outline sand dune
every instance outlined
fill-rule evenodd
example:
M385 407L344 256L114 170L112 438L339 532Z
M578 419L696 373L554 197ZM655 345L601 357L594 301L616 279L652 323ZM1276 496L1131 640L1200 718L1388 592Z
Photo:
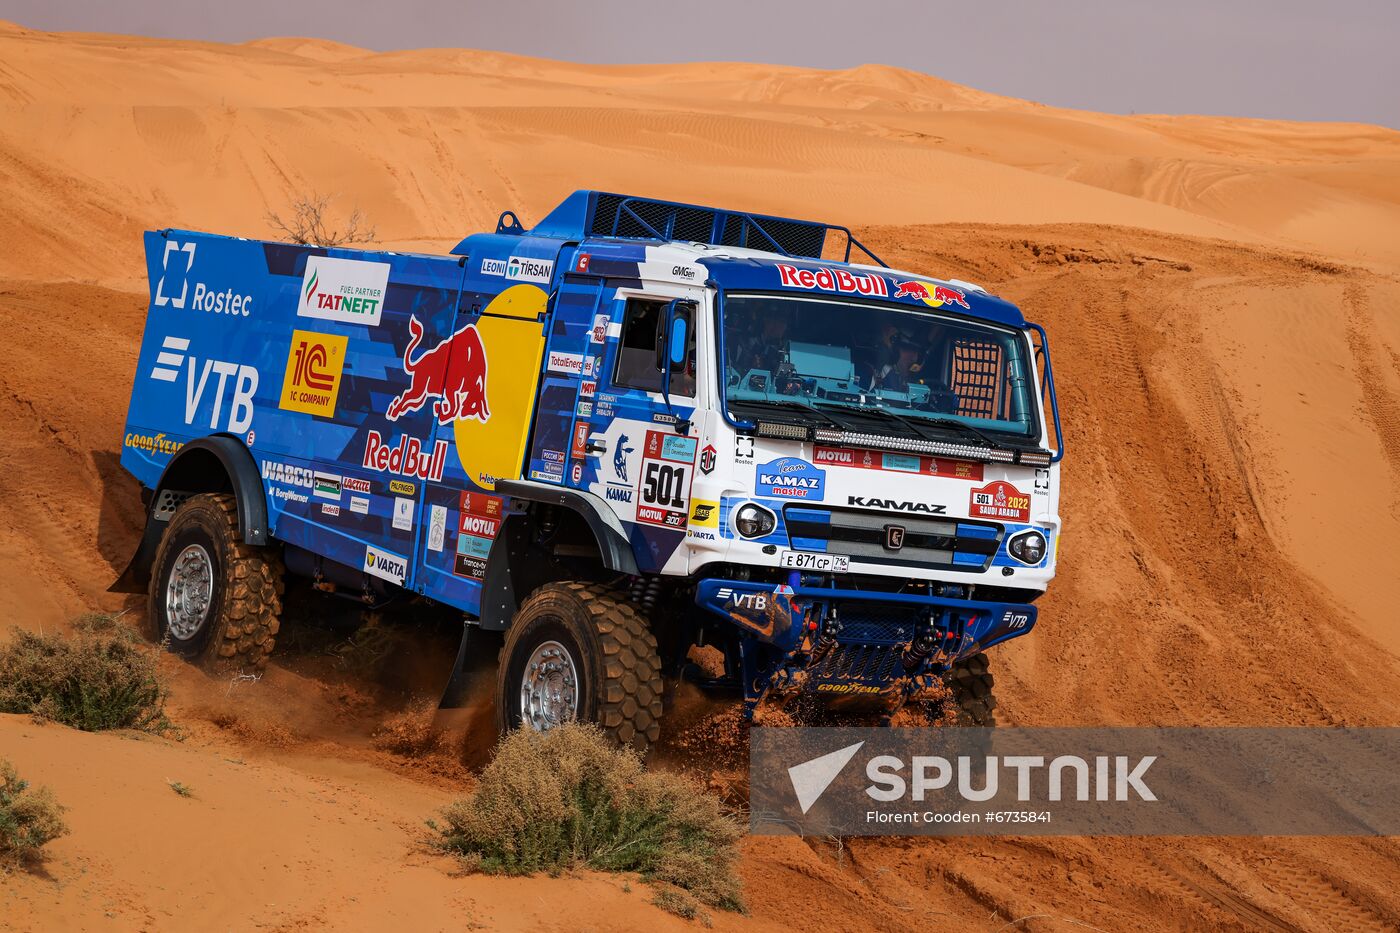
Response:
M0 615L25 627L51 626L88 607L142 609L102 592L133 546L142 519L134 484L115 463L146 302L138 232L170 225L266 236L264 214L313 189L365 210L387 242L439 250L513 207L530 223L573 187L610 188L843 221L897 265L984 282L1050 329L1067 434L1062 568L1034 636L1008 644L995 658L1004 720L1012 724L1396 725L1400 720L1400 494L1400 133L1376 127L1164 116L1112 116L1045 107L878 65L833 72L749 65L588 67L458 49L377 54L315 39L269 39L238 46L30 32L0 23L0 319L8 338L0 376ZM74 834L54 844L50 873L0 881L0 917L24 929L124 924L307 928L391 917L414 929L469 922L560 929L679 925L609 879L463 880L409 845L410 834L455 788L440 775L393 769L366 750L368 732L400 698L325 667L289 642L254 701L277 736L213 726L214 709L252 702L174 662L176 715L196 733L188 745L85 736L0 718L0 748L74 807ZM745 847L751 917L715 917L719 928L927 929L933 926L1040 929L1392 929L1400 927L1400 852L1391 840L857 840L839 851L818 842L757 839ZM194 855L228 864L189 910L171 885ZM132 835L163 820L177 828L139 839L140 864L130 859ZM162 784L187 779L206 799L185 802ZM248 830L245 811L274 828Z

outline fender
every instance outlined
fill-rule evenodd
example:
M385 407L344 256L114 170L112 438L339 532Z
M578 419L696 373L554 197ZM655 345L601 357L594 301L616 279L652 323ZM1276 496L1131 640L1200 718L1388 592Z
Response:
M229 435L214 435L187 442L165 468L151 498L145 529L135 554L122 574L109 588L109 592L145 594L157 550L167 524L180 502L190 494L231 490L236 499L240 534L246 544L265 546L272 540L268 529L265 490L254 459L242 441Z
M513 499L556 505L574 512L584 519L597 542L604 566L607 570L636 576L638 569L630 540L615 514L602 498L587 491L522 480L504 480L496 483L495 492Z

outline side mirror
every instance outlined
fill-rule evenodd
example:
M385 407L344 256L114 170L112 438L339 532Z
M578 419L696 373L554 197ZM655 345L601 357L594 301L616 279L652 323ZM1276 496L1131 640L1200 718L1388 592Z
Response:
M670 330L668 344L668 359L672 368L683 367L687 361L687 348L689 329L688 315L682 313L673 314L670 324Z

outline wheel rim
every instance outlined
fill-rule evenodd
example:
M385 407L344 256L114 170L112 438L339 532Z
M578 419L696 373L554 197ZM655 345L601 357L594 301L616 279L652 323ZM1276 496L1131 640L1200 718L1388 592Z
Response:
M213 590L213 564L209 554L202 545L192 544L182 550L172 566L166 589L166 619L169 632L175 639L188 640L198 632L207 618Z
M561 642L550 640L538 645L525 663L522 675L520 698L522 722L536 731L545 731L575 718L579 701L579 681L577 665L567 648Z

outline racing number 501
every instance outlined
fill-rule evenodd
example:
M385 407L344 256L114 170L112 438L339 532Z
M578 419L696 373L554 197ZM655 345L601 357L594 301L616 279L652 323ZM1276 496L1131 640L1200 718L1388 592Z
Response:
M679 508L684 507L684 483L686 472L684 468L653 461L648 461L643 479L644 487L643 495L644 501L666 507Z

